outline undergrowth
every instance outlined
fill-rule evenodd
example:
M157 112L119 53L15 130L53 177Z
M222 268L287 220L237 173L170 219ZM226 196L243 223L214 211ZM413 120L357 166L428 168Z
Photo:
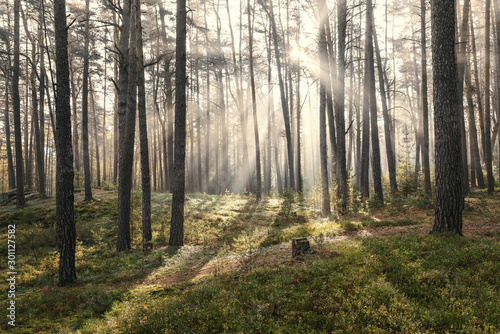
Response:
M16 250L18 273L16 284L16 333L62 332L101 333L221 333L362 332L427 333L439 332L462 333L494 333L500 330L499 230L484 232L476 238L430 235L408 235L361 239L350 237L366 229L370 230L424 226L430 230L433 210L423 195L391 196L383 209L357 197L359 211L323 218L301 197L286 192L281 198L265 197L259 202L253 196L190 194L186 198L185 247L177 250L165 247L168 239L171 195L152 193L153 251L144 254L141 247L140 193L134 192L131 219L132 251L116 253L117 194L87 203L77 200L75 207L77 230L77 284L64 288L57 288L58 256L55 239L55 204L31 205L22 210L3 210L0 214L0 243L7 244L7 224L16 224ZM498 222L500 211L495 204L499 200L476 191L467 201L464 223L482 216ZM295 259L284 253L292 237L309 237L314 253ZM6 299L1 299L0 309L7 309ZM7 272L5 261L0 263L0 271ZM11 330L3 321L0 331ZM0 288L7 291L7 283L2 281ZM234 265L241 258L244 265ZM337 237L346 241L332 242Z

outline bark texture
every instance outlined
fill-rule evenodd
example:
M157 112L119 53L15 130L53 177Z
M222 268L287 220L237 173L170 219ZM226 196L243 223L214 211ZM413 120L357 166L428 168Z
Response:
M436 163L435 176L435 218L432 232L450 232L462 234L462 211L464 205L462 183L462 163L459 119L460 115L457 97L457 83L458 79L457 66L457 60L455 50L455 0L431 0L431 6L433 66L434 87L433 91L434 99L435 125L435 159Z
M176 33L176 64L175 83L176 87L175 92L175 131L174 164L174 176L171 223L169 245L177 247L183 246L184 232L184 212L185 190L185 167L186 133L186 0L177 0Z
M73 164L73 152L72 148L70 94L68 50L68 35L66 23L66 17L65 0L54 0L54 7L56 58L56 74L57 80L55 145L56 143L56 223L58 247L60 255L59 262L59 286L67 286L76 280L75 258L76 236L76 230L74 214L74 198L73 179L74 175Z

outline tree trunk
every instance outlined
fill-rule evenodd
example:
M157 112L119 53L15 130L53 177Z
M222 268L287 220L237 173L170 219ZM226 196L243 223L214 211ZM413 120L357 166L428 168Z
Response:
M129 131L133 129L128 119L135 123L135 118L130 117L130 113L135 111L135 90L134 65L130 58L133 45L131 43L129 52L129 41L131 33L131 21L132 15L131 4L131 0L124 0L122 4L123 8L122 13L122 24L119 48L120 52L119 71L119 81L118 86L119 92L118 101L119 132L118 191L118 228L117 251L130 250L130 209L133 155L133 144L134 136L129 137Z
M113 151L114 155L113 160L113 183L116 184L118 176L119 144L118 146L119 138L119 118L118 114L119 106L119 89L115 86L114 103L114 118L113 125L114 129L113 138ZM113 10L114 36L114 40L115 50L118 55L119 53L119 45L120 41L119 34L119 29L116 16L116 12ZM119 80L119 71L118 67L119 61L114 61L114 81L116 84Z
M426 0L421 0L421 35L422 65L421 77L422 87L421 91L422 97L422 124L423 126L421 146L422 158L422 165L424 176L424 185L425 193L430 196L431 194L431 186L429 152L429 121L428 98L427 73L427 64L426 31ZM463 118L463 112L462 114L462 120Z
M472 11L471 14L470 24L471 34L472 50L474 70L475 87L476 97L477 97L478 115L481 138L480 154L482 150L482 154L483 162L485 159L484 151L485 143L485 133L484 114L481 90L481 87L479 79L479 75L476 44L475 37L474 20L473 22Z
M71 118L69 72L68 51L68 35L66 23L66 17L65 0L54 0L55 41L56 53L56 74L57 78L55 143L56 147L56 219L57 239L60 256L59 263L59 286L67 286L76 280L75 260L76 234L74 211L74 200L73 179L74 175L73 164L73 154L71 136Z
M176 86L175 93L175 127L174 180L171 223L169 245L177 247L184 245L184 212L185 190L185 152L186 130L186 0L177 0L176 31L176 61L175 82Z
M333 40L328 18L325 21L325 33L328 52L328 71L326 75L326 89L327 107L328 125L330 142L330 146L332 162L332 175L334 179L337 178L338 155L336 126L335 124L334 109L338 108L337 105L337 101L334 101L334 93L337 100L337 86L336 82L337 78L337 71L335 61L335 53ZM326 1L322 0L323 11L326 13L328 12Z
M16 158L16 184L17 192L16 190L17 206L18 208L23 207L25 203L24 192L24 177L23 158L21 134L20 104L19 85L20 68L19 57L19 49L20 45L19 36L19 24L20 0L14 0L14 56L13 69L12 92L14 119L15 144Z
M99 143L98 139L97 122L97 118L95 105L94 92L91 79L89 77L89 83L92 105L93 116L94 136L95 147L96 169L96 183L98 188L102 187L101 186L101 173L100 166Z
M326 105L327 93L326 93L329 69L328 71L328 56L325 32L325 20L327 19L324 7L320 3L319 8L319 12L321 13L319 25L319 43L320 65L320 99L319 112L320 122L319 126L320 144L321 176L322 200L322 208L321 213L323 217L328 217L331 211L329 190L328 173L328 166L326 130Z
M470 0L465 0L463 8L463 17L460 29L460 43L458 44L457 53L458 83L458 94L457 98L459 102L460 113L463 117L460 117L460 122L462 153L462 169L464 173L463 178L463 188L464 196L468 195L470 191L468 162L467 155L467 140L465 125L463 101L464 91L464 81L466 57L466 49L468 41L467 31L468 33L468 22L470 6ZM457 25L456 35L457 42L459 39L458 33L459 29ZM459 15L459 7L457 2L457 16ZM461 20L457 17L457 23Z
M5 125L6 145L7 154L8 162L8 173L9 189L12 189L16 187L16 177L14 168L11 139L10 124L10 108L9 87L11 91L12 89L10 80L11 71L7 71L5 78L5 102L4 121ZM11 52L9 40L6 44L7 48L7 57L8 67L12 68L11 58L10 56ZM10 31L10 15L9 17L8 26Z
M39 181L41 191L40 196L45 197L46 195L46 183L45 164L44 157L45 137L44 133L45 121L45 78L46 74L45 69L44 56L43 47L44 49L43 41L42 22L44 18L44 11L40 11L39 35L38 40L40 63L39 88L40 103L39 112L39 125L40 139L39 139L41 150L41 158L40 162L42 171L41 178Z
M499 1L494 1L495 18L496 38L496 94L497 106L496 104L497 112L497 124L500 124L500 5ZM498 147L499 151L498 158L498 162L499 180L500 178L500 135L498 135Z
M337 167L338 171L337 173L340 199L340 207L344 212L347 208L348 187L347 182L346 149L345 118L344 114L345 104L345 70L346 64L345 60L347 17L347 7L346 0L339 0L337 9L338 23L338 77L336 103L337 149Z
M473 98L472 95L474 88L472 84L470 70L470 51L467 54L467 63L465 67L465 79L466 97L468 106L469 126L469 140L471 160L471 185L475 187L475 179L477 179L477 184L480 189L485 187L480 158L478 142L478 137L477 132Z
M138 106L139 128L140 135L141 173L142 201L142 238L144 250L152 248L151 209L151 182L148 145L148 133L146 109L146 100L143 51L142 24L141 17L141 0L135 0L136 10L136 22L135 35L137 47L138 73Z
M435 218L432 232L452 232L462 235L462 211L464 206L462 182L462 164L459 120L460 116L457 98L457 83L458 79L457 62L455 51L455 0L431 0L432 43L433 59L434 94L435 128L435 159L436 163L435 178Z
M92 201L91 176L89 156L88 118L88 106L89 84L89 44L90 40L89 21L90 17L89 10L89 0L86 0L85 17L85 34L83 60L84 60L83 69L82 105L82 142L84 177L85 201Z
M379 85L381 96L384 125L385 143L386 147L387 161L389 173L390 188L392 195L398 191L397 185L396 174L396 161L392 144L391 126L390 123L391 122L389 113L388 109L387 98L385 87L383 71L382 64L376 31L374 30L374 34L373 34L377 64L378 71Z
M369 46L370 42L368 32L368 27L371 27L370 21L367 14L367 30L365 39L364 58L365 65L364 66L363 98L362 127L361 168L360 169L360 185L361 195L366 198L369 197L369 168L370 154L369 150L370 146L370 94L369 65ZM370 35L372 35L372 31L370 31Z
M72 119L73 127L72 125L73 134L72 141L73 139L74 162L74 166L76 174L76 181L79 186L81 174L80 176L81 169L80 160L79 146L78 123L77 95L76 90L77 81L74 77L74 70L72 65L71 67L71 63L73 63L74 56L71 50L71 43L68 47L69 48L70 66L70 74L71 96L72 115Z
M491 0L486 0L486 4L485 11L486 15L485 24L485 66L484 70L485 82L485 88L484 86L485 93L484 97L485 101L484 105L485 107L484 113L485 135L484 148L485 162L487 174L487 190L489 194L494 193L494 179L492 162L493 158L492 155L491 132L491 118L490 111L491 107L490 96L490 53L491 45L490 41L491 27Z
M199 64L200 60L199 47L199 32L197 29L195 40L195 61L196 83L195 90L196 88L196 117L197 151L197 164L196 168L197 172L197 181L196 189L199 193L203 191L202 164L202 159L201 154L202 150L201 141L201 115L200 92L200 68ZM196 19L199 20L199 15L200 9L198 1L196 4Z
M272 0L270 0L269 5L270 9L268 12L266 7L263 5L264 10L266 11L271 22L273 40L275 48L275 56L277 64L279 84L280 89L281 103L282 108L285 127L285 132L287 144L288 160L288 165L290 181L290 187L295 190L294 162L293 153L293 145L291 136L291 132L289 114L288 107L285 95L285 89L283 80L279 47L278 34L274 16Z
M375 85L374 60L373 40L374 24L372 0L367 0L367 33L366 37L368 40L367 44L368 48L367 52L369 69L368 69L370 89L370 105L371 127L372 159L372 170L374 185L374 191L379 200L383 205L383 192L381 180L380 148L379 140L377 116L376 96Z
M209 176L210 170L210 108L210 69L210 47L209 34L205 34L206 40L206 101L206 117L205 124L206 128L205 145L205 167L204 171L205 185L205 192L209 192L210 187L209 186L210 180ZM204 12L205 28L208 29L207 15L206 2L204 2Z
M262 196L262 180L260 158L260 146L258 126L257 111L257 105L255 87L255 82L253 64L253 23L251 19L251 13L250 0L247 0L248 19L249 39L249 66L251 89L252 103L253 119L254 127L256 158L256 170L257 182L256 197L258 202Z
M239 111L239 115L242 137L243 155L243 159L244 163L242 164L243 168L241 174L241 184L245 187L247 191L251 191L251 180L249 166L248 162L249 160L247 138L247 109L243 102L243 97L242 88L240 82L240 73L236 58L236 51L234 45L235 44L233 31L231 21L230 9L228 0L226 0L226 5L228 17L228 22L230 31L231 39L231 45L233 64L236 87L236 101L237 107Z

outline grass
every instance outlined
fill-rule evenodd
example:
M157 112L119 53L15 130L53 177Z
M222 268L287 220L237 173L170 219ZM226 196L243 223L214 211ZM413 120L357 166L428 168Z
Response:
M377 237L378 230L424 228L429 230L432 222L432 207L417 199L395 199L382 209L322 218L304 202L289 193L280 198L268 197L257 203L252 196L189 194L186 203L185 248L173 249L164 246L169 234L170 195L154 193L152 197L154 250L146 254L141 249L140 214L140 193L133 193L132 220L132 251L116 253L116 194L112 194L90 203L78 201L75 207L77 227L77 284L66 288L56 288L58 259L55 241L55 204L31 205L23 210L3 209L0 213L0 243L7 244L7 224L16 224L16 250L18 274L16 284L16 333L23 333L154 333L158 332L179 333L278 333L282 332L427 333L494 333L500 331L500 236L498 228L482 231L475 237L411 234ZM476 193L467 201L470 209L464 212L464 226L481 218L484 223L499 221L498 198ZM313 243L313 253L297 259L290 259L289 241L294 237L308 237ZM356 238L357 233L368 229L374 238ZM1 299L0 309L7 309L7 299ZM13 330L3 321L0 331ZM8 290L6 282L1 282L0 289ZM6 272L6 263L1 262L0 270Z

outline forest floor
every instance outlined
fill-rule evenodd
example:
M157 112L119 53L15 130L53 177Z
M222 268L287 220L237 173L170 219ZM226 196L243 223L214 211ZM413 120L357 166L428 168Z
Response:
M320 218L318 196L313 194L303 198L290 194L280 197L266 197L258 203L253 196L189 194L186 202L185 247L174 249L164 245L168 242L171 195L159 193L152 194L153 251L143 252L141 246L141 216L140 193L134 190L131 217L132 251L119 253L115 251L116 238L117 202L116 192L93 188L94 202L83 202L83 192L76 192L75 207L77 226L77 283L67 288L57 288L58 258L55 236L55 199L31 198L24 209L16 210L14 202L0 209L0 244L7 245L7 226L16 224L16 327L12 328L6 320L0 323L0 331L7 330L23 333L116 333L149 333L320 332L361 332L372 333L401 332L498 333L500 329L500 192L488 195L482 190L475 191L464 203L463 237L428 234L432 227L434 210L432 200L422 195L389 197L382 209L372 201L353 200L348 214L333 213L329 218ZM292 259L290 240L295 237L306 237L311 241L312 253ZM6 312L9 299L0 298L0 308ZM0 270L7 275L7 261L1 261ZM7 292L9 286L4 280L0 288ZM7 258L6 247L2 247L2 254Z

